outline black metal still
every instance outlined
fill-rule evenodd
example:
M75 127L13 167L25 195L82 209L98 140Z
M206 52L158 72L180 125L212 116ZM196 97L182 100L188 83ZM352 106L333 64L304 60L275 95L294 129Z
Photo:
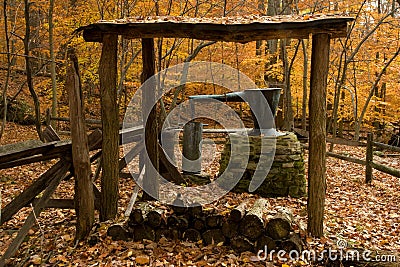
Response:
M276 135L277 133L274 126L274 120L279 102L281 92L282 88L258 88L254 89L247 89L243 91L239 92L234 92L225 94L209 95L199 95L189 96L189 99L197 100L206 99L214 99L223 102L247 102L250 106L254 124L254 128L251 134L254 135L258 135L262 134L269 135ZM265 100L266 100L269 106L265 105ZM262 130L260 126L261 125L265 126ZM265 99L261 99L263 95Z

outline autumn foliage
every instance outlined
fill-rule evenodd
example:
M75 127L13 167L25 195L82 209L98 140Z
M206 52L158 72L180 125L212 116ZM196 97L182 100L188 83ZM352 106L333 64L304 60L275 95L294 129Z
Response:
M99 93L98 66L101 46L95 43L86 43L81 36L74 33L76 28L101 20L107 20L137 16L152 16L156 15L202 17L219 17L223 16L301 14L306 19L316 13L331 13L353 16L356 20L350 26L348 38L335 39L332 43L330 56L331 60L328 84L328 97L329 127L332 133L341 132L345 126L356 133L356 139L363 127L392 130L398 124L399 118L400 87L398 73L399 29L399 3L395 1L351 1L345 0L337 2L315 1L276 1L253 0L249 1L196 1L192 0L148 1L89 1L71 0L67 1L54 1L53 19L54 33L53 41L56 69L57 115L65 117L68 113L67 97L64 89L67 47L74 47L78 55L88 118L99 116ZM283 108L283 116L290 121L303 118L307 113L304 93L309 87L308 81L311 53L309 40L285 40L240 44L219 42L207 44L208 41L185 39L156 39L156 69L160 70L185 61L204 60L228 64L248 75L261 87L277 84L283 87L290 86L291 108ZM32 103L23 78L19 74L25 73L25 64L23 39L25 34L26 25L23 11L29 7L31 35L29 45L34 87L40 99L42 116L50 106L53 95L50 71L49 16L50 1L34 1L27 6L21 1L4 1L3 14L0 18L0 36L5 36L4 11L7 15L11 74L8 88L5 88L5 73L9 64L7 60L6 38L0 38L1 88L11 100L22 88L16 98ZM140 40L119 40L119 81L117 88L122 111L140 84L141 62ZM220 93L225 89L208 86L188 85L178 100L191 94ZM291 124L286 122L279 125L291 129Z

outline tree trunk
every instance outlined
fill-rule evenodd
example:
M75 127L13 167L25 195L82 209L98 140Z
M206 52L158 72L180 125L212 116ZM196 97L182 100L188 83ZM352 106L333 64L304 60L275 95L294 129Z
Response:
M51 62L50 63L50 67L52 86L52 102L51 113L52 117L57 117L57 94L56 73L56 68L54 50L53 32L54 26L53 19L54 1L56 0L50 0L49 13L48 19L49 23L49 42L50 58ZM53 121L52 126L55 130L55 121Z
M40 108L40 104L38 96L35 91L33 83L31 66L30 57L30 46L29 48L30 40L30 4L29 0L24 0L25 6L24 15L25 13L25 28L26 26L24 41L25 60L26 66L27 85L34 102L35 116L35 124L36 128L39 138L43 141L41 130Z
M77 219L76 228L76 240L82 240L88 236L94 223L94 198L93 187L91 177L90 161L89 154L88 140L86 132L86 127L83 110L81 81L80 80L78 65L78 61L74 51L70 50L68 54L70 60L67 69L66 87L69 96L70 116L73 161L75 182L75 206Z
M102 127L103 131L102 147L103 151L103 172L101 182L101 198L102 208L100 214L100 220L103 221L115 218L117 212L119 171L118 167L119 151L119 122L116 85L117 79L117 49L118 35L103 35L103 44L99 70L101 101Z
M7 73L6 75L4 87L2 93L2 106L3 110L2 118L3 116L2 123L0 133L0 141L2 137L6 126L7 118L7 92L11 71L11 66L10 47L10 43L8 31L7 0L4 0L3 3L4 23L5 39L6 43L7 61Z

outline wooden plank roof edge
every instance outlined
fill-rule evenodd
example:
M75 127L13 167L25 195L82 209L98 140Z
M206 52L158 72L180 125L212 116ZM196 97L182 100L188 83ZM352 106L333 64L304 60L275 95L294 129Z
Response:
M259 16L255 15L249 16L223 17L206 17L202 18L198 17L165 16L149 16L145 17L141 16L124 18L125 19L107 20L103 20L78 28L77 31L81 30L91 25L108 24L128 25L131 24L155 24L160 23L164 24L168 23L187 24L202 24L225 25L235 25L264 24L298 23L308 23L318 21L332 20L336 21L340 20L348 22L354 20L354 18L350 16L330 14L316 14L314 15L290 15L268 16Z
M101 21L78 28L75 33L84 32L84 37L86 41L100 41L98 35L105 34L117 34L132 38L128 32L134 31L133 38L140 38L140 35L147 36L150 27L157 27L153 30L154 37L174 35L173 33L167 34L161 30L182 24L182 29L177 29L173 27L175 32L181 31L183 33L189 30L198 31L202 31L206 30L225 31L228 33L235 33L241 31L292 30L299 28L307 29L308 28L318 28L318 26L332 26L333 31L338 24L342 29L349 22L354 20L354 17L333 15L316 15L312 16L277 16L273 17L267 16L238 17L206 18L196 18L164 16L156 17L157 16L131 18L108 21ZM228 38L235 42L235 38ZM326 29L321 31L329 32ZM201 39L200 33L198 37ZM179 34L174 34L178 37Z

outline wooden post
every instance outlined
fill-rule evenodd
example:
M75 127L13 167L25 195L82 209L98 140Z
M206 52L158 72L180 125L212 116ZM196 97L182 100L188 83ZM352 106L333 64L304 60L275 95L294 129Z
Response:
M183 138L183 146L182 150L183 154L182 163L182 168L185 173L201 173L201 152L202 130L202 122L189 122L184 125Z
M366 184L371 184L373 176L372 172L373 168L372 164L373 160L373 135L372 133L368 133L367 135L367 139L366 158L366 181L365 179Z
M103 132L102 146L103 152L103 172L101 182L101 200L102 206L100 214L100 220L103 221L115 218L117 211L118 191L119 139L119 122L116 85L117 79L117 49L118 35L105 34L103 37L103 43L99 69L101 101L102 126Z
M309 151L308 186L308 233L314 236L319 237L323 236L323 222L326 187L325 173L326 153L326 95L327 79L329 67L329 60L330 38L329 34L315 34L312 38L312 52L311 65L310 88L309 113L310 118Z
M75 185L75 207L77 219L76 226L76 240L81 240L88 236L92 228L94 221L94 196L91 175L90 159L89 155L88 138L86 132L86 125L84 119L81 84L80 80L77 57L72 49L68 51L70 61L67 68L66 88L69 96L70 116L72 147L72 156L74 169Z
M155 105L156 101L156 85L154 83L143 88L142 101L143 114L149 114L144 122L145 132L145 140L146 150L145 152L148 156L144 162L146 169L143 181L143 187L147 194L143 194L143 198L149 200L158 197L158 190L159 186L158 175L159 166L158 157L158 146L157 123L157 110ZM142 41L142 52L143 70L141 78L141 82L143 83L155 74L154 40L151 38L144 38ZM154 168L151 168L151 163Z

